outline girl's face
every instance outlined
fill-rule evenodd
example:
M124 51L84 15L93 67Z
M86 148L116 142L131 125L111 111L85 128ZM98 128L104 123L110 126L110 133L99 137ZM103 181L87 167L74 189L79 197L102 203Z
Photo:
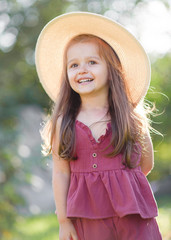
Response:
M76 44L70 46L67 52L67 73L69 81L71 88L81 96L81 95L85 95L89 94L96 93L108 94L108 71L106 62L103 58L99 56L99 50L97 45L93 42L86 42L84 43L74 43Z

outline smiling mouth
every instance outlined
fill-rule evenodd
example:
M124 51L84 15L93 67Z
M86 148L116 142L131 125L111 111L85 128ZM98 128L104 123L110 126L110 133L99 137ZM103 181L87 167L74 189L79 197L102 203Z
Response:
M91 82L95 79L82 79L77 82L80 83Z

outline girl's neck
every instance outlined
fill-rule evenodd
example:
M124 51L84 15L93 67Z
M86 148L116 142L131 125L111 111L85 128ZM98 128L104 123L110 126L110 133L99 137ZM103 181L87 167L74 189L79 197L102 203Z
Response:
M91 112L95 110L99 110L99 111L104 109L104 110L106 109L107 111L108 107L108 98L105 96L100 95L102 96L97 97L99 96L81 96L81 111L88 112L86 113Z
M81 107L79 112L77 116L77 120L78 120L89 126L90 126L94 123L102 120L105 121L110 120L110 116L106 113L108 113L108 99L106 98L102 98L101 95L98 99L98 97L91 96L86 97L88 96L82 97L81 95Z

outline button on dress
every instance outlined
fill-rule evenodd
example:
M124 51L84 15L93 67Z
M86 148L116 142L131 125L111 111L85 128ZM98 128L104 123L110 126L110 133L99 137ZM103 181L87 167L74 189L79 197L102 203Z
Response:
M131 214L138 214L144 219L156 217L158 213L156 202L150 186L145 175L141 172L141 167L137 165L134 169L130 169L122 163L122 155L121 153L113 157L108 158L104 155L112 151L114 147L110 146L107 150L103 150L109 145L112 135L111 123L109 122L107 125L106 133L103 135L96 141L88 127L80 121L76 120L75 124L76 150L77 160L70 161L71 176L69 189L67 199L67 217L78 218L99 219L113 217L117 216L122 217ZM136 162L139 163L141 158L141 153L132 152L131 161L139 160ZM137 142L137 147L141 148L139 144Z

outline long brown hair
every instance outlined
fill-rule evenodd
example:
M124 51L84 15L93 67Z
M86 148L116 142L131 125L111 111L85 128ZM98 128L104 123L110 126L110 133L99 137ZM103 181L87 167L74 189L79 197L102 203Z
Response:
M81 106L81 100L79 94L74 91L70 86L67 75L66 57L68 48L72 45L82 42L92 42L98 45L100 57L104 58L107 64L108 70L109 85L108 100L108 106L109 104L108 112L111 118L112 136L111 143L114 147L112 152L107 155L109 157L113 157L119 153L123 152L123 159L125 159L126 163L130 168L134 167L131 163L131 154L133 150L135 151L136 142L139 142L143 151L143 134L147 128L150 128L149 120L147 117L148 112L150 112L149 108L144 108L143 104L144 104L143 100L137 105L132 103L130 94L126 84L126 77L123 72L121 63L115 51L104 41L98 37L87 34L82 34L74 38L67 44L64 55L64 65L61 84L60 94L58 100L54 105L52 111L52 115L43 128L41 135L44 141L42 154L49 155L53 151L52 147L56 129L56 124L59 117L62 117L59 140L59 146L58 153L61 158L69 160L75 160L74 148L75 138L75 120Z

